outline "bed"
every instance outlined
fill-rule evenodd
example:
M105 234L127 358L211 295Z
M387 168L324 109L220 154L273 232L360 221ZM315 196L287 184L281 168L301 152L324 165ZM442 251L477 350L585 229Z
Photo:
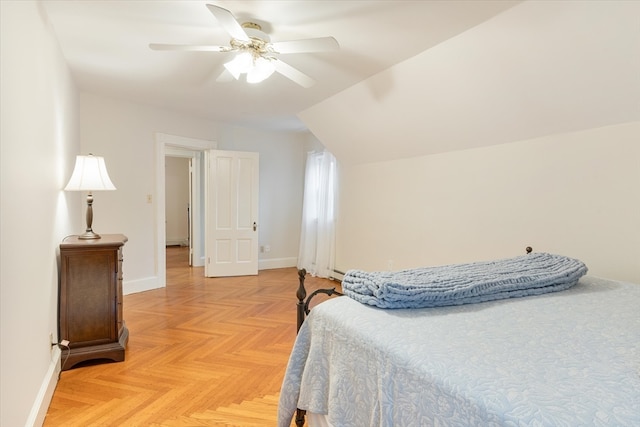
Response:
M303 425L305 412L319 425L338 427L367 426L640 426L640 285L584 275L567 289L549 293L468 304L423 308L386 309L362 303L345 296L331 298L316 305L305 319L299 319L299 330L283 383L279 403L278 426L289 427L294 416L298 426ZM305 309L304 271L301 271L297 303Z

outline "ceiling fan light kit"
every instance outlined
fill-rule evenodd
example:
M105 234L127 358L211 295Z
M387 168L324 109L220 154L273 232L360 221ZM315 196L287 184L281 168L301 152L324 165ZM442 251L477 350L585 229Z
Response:
M252 55L248 52L243 52L236 55L234 59L224 64L225 68L231 73L236 80L239 79L240 75L244 73L248 73L253 66L253 60Z
M186 45L157 44L152 42L149 47L154 50L198 51L223 52L238 52L234 58L224 64L225 70L237 80L245 73L247 83L260 83L276 72L288 78L303 87L307 88L315 85L315 80L276 57L280 54L332 51L339 48L337 41L332 37L327 37L271 43L270 36L263 32L260 25L250 22L239 24L230 11L208 3L207 7L225 30L231 37L230 46Z
M257 24L249 22L242 24L242 27L249 37L249 42L235 39L231 39L231 47L238 52L234 59L224 64L225 67L237 81L242 74L246 74L246 81L249 83L258 83L268 78L275 71L275 67L272 62L274 58L268 55L274 52L270 48L270 40L269 36L262 32L261 27Z
M275 71L275 67L270 59L264 57L258 56L257 57L250 52L244 52L240 53L232 60L224 64L225 68L231 73L236 80L238 80L242 74L246 74L246 79L248 83L258 83L268 78Z
M247 73L247 77L246 78L248 83L258 83L266 79L272 75L275 71L275 67L270 59L262 57L258 57L260 58L255 59L253 66Z

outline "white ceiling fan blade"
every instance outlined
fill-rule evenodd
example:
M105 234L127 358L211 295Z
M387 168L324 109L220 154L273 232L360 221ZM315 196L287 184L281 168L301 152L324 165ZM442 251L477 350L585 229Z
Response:
M320 52L337 50L339 49L339 45L336 39L332 37L324 37L318 38L297 40L277 42L272 43L272 46L275 51L282 54L293 53L316 52Z
M231 35L231 37L237 40L246 42L250 42L250 39L242 27L237 21L231 12L226 9L214 5L208 4L206 6L219 22L224 29Z
M316 82L315 80L293 67L282 61L278 59L272 59L276 71L281 74L290 79L301 86L305 88L309 88L313 86Z
M203 45L186 45L172 44L153 43L149 44L151 50L165 51L205 51L222 52L226 52L231 50L231 48L225 46Z

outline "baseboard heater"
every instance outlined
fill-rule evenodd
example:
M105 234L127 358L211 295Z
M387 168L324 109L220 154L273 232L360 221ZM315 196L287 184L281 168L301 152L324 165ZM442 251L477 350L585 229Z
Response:
M341 282L343 278L345 273L341 271L335 269L331 272L333 273L330 278L331 280L335 280L336 281Z

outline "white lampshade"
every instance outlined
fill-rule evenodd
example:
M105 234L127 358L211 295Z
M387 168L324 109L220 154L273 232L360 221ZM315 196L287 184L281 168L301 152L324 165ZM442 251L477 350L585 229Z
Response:
M100 239L100 235L94 233L92 229L93 215L93 196L91 192L101 190L114 190L116 189L109 177L103 157L90 155L86 156L78 155L72 175L65 189L67 191L88 191L87 202L86 221L87 227L85 233L77 237L80 239Z
M241 52L232 60L224 64L225 68L233 75L236 80L239 79L240 75L249 71L253 66L253 58L250 52Z
M275 70L275 67L272 61L264 58L260 57L255 60L253 68L248 71L247 76L247 83L258 83L266 79L271 76Z
M72 175L68 183L64 189L66 191L86 191L109 190L116 190L108 175L104 159L104 157L90 155L86 156L78 155Z

